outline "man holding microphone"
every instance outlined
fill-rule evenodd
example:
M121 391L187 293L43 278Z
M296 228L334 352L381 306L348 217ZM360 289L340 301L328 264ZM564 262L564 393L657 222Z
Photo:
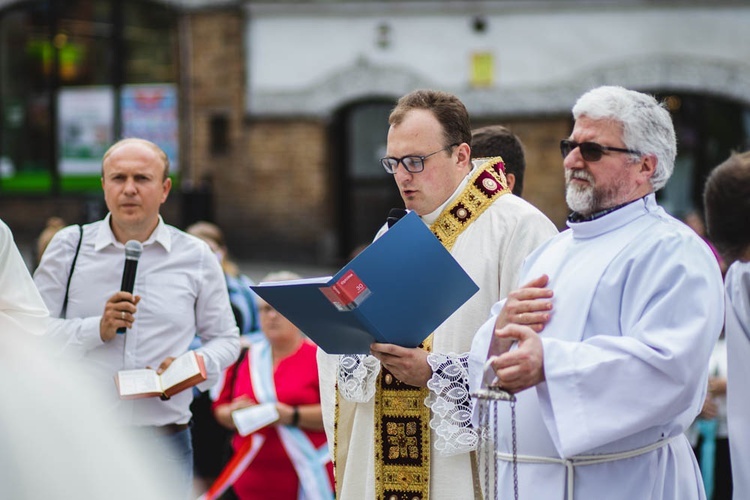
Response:
M175 487L185 489L179 497L188 497L192 483L192 448L189 426L192 391L182 391L167 400L148 398L124 401L119 399L113 380L118 371L153 367L162 373L175 358L185 353L196 334L202 339L202 346L197 352L204 360L207 379L197 386L204 391L218 381L224 368L236 360L239 350L238 330L232 314L222 271L214 255L204 242L164 223L158 211L172 189L167 155L156 145L146 140L133 138L118 141L104 154L102 165L102 186L109 213L103 220L82 226L71 226L60 231L51 241L33 278L53 318L47 334L59 343L64 354L87 360L87 366L111 404L112 413L106 417L141 430L148 436L165 443L164 456L160 458L165 467L178 467L180 475ZM121 290L126 243L132 240L142 244L133 291ZM124 327L125 333L117 334Z

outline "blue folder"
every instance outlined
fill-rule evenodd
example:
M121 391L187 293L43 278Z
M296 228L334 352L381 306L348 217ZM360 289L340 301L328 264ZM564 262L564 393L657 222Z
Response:
M294 324L325 352L331 354L368 354L371 342L391 343L406 347L416 347L453 313L478 291L478 287L414 212L410 212L366 248L334 276L259 284L250 287L262 298ZM358 284L357 291L345 290L336 305L331 289L343 282Z

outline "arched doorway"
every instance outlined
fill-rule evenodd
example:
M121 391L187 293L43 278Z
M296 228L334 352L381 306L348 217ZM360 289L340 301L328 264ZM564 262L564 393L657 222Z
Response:
M369 243L385 221L390 208L404 206L391 174L387 173L379 163L379 159L385 156L389 114L395 104L395 100L373 99L349 104L336 113L331 128L332 146L331 150L336 182L333 191L336 195L336 208L339 239L338 256L346 262L352 251L360 245Z

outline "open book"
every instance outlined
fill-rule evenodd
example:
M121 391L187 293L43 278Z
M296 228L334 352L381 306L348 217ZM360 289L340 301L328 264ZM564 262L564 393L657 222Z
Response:
M236 410L232 412L231 416L239 435L244 436L248 435L258 430L279 420L279 414L274 403L263 403Z
M120 370L115 377L115 382L121 399L133 399L151 397L170 397L207 379L203 357L193 351L189 351L173 360L171 365L160 375L153 369Z
M406 347L416 347L436 328L476 293L478 287L458 263L414 212L410 212L333 276L264 283L250 287L261 297L296 326L328 354L368 354L370 344L374 342L391 343Z

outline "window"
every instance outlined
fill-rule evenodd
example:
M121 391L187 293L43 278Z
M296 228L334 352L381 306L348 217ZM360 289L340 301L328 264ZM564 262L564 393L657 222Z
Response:
M174 12L161 4L134 0L126 2L115 0L47 0L19 4L0 12L0 162L0 192L50 192L100 190L100 162L102 154L113 141L127 130L134 130L125 120L132 118L139 133L149 128L143 125L155 121L159 126L151 129L167 130L165 151L176 156L176 146L177 18Z

